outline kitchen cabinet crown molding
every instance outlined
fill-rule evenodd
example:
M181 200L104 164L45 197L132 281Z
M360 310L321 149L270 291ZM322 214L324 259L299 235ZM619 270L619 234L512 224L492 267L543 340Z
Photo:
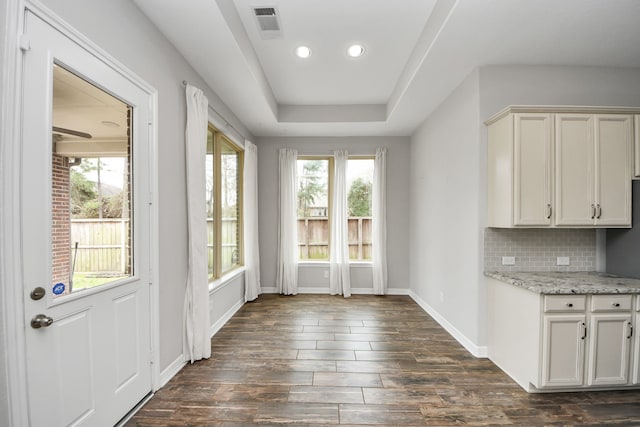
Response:
M510 105L490 117L485 123L487 126L512 113L548 113L552 114L561 113L600 114L640 114L640 107L601 106L577 106L555 105Z

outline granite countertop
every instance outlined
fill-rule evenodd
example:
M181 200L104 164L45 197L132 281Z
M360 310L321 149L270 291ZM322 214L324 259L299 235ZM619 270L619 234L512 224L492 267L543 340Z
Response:
M485 276L541 294L640 294L640 279L626 278L605 273L587 272L485 272Z

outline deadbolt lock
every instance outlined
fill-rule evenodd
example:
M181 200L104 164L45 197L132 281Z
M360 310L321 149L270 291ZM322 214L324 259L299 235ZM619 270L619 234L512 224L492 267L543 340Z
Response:
M30 296L32 300L39 300L43 298L46 293L46 290L42 287L37 287L31 291Z

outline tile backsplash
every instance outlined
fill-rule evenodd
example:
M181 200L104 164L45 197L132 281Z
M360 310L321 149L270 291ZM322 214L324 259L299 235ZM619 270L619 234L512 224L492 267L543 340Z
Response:
M486 228L484 235L484 265L485 271L523 271L527 272L542 271L596 271L596 232L592 229L504 229ZM569 257L570 265L560 266L556 265L558 257ZM515 257L515 265L502 265L502 257Z

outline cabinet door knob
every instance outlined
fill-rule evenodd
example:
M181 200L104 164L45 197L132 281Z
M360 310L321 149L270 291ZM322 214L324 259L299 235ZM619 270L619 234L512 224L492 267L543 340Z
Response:
M596 213L596 218L599 219L601 218L602 210L601 206L599 205L601 204L597 204L596 208L597 214Z
M550 203L548 203L547 206L547 219L550 219L552 215L552 208Z
M616 307L620 307L620 303L613 303L613 306Z
M570 308L573 307L573 303L567 303L566 306Z
M633 335L633 327L631 322L628 322L629 333L627 337L629 340Z
M594 204L591 204L591 219L594 219L596 215L596 209Z
M586 326L584 322L582 322L583 332L583 334L581 338L583 341L586 338L587 334L587 330Z

